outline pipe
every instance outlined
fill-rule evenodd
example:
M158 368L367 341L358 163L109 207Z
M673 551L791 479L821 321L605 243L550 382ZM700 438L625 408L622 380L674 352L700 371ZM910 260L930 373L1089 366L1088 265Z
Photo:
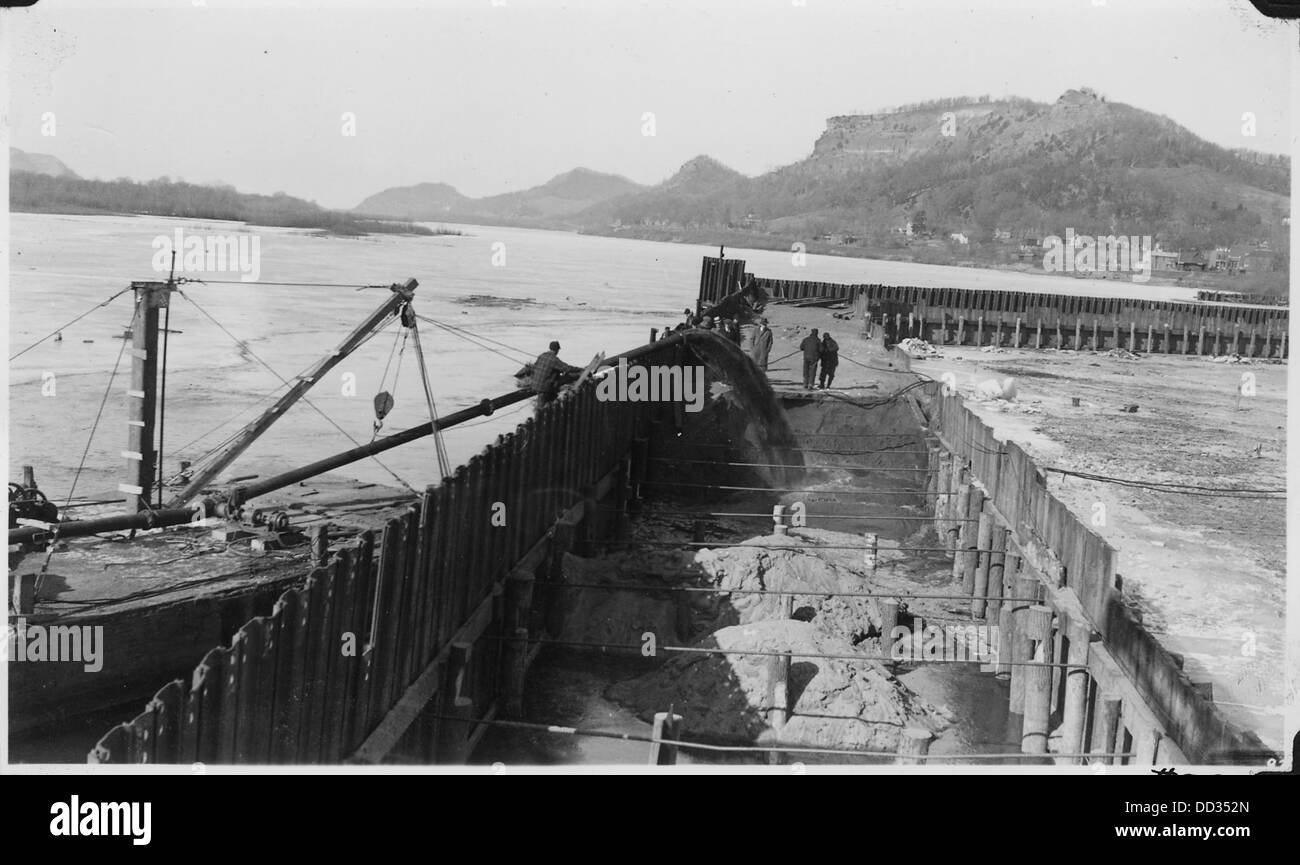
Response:
M228 514L243 502L434 433L434 424L429 422L253 484L233 487L224 502L207 499L195 506L162 509L95 519L57 523L57 534L60 539L89 536L100 532L158 528L189 523L200 513L211 515ZM445 416L438 420L437 429L445 429L475 418L490 415L498 409L520 402L535 395L530 389L520 389ZM23 526L9 531L9 545L43 543L53 537L56 529L31 526ZM615 363L621 358L634 359L684 339L684 333L678 333L666 339L622 353L606 360Z
M25 526L9 530L9 545L43 543L53 538L56 532L59 539L89 536L100 532L158 528L189 523L200 513L215 514L216 504L210 500L205 500L197 505L170 509L150 510L108 517L52 524L50 528Z
M434 430L433 422L429 422L357 447L302 467L268 478L257 483L233 488L229 493L228 508L243 502L432 434ZM437 429L445 429L478 417L491 415L495 410L517 403L535 395L530 389L521 389L511 393L481 402L477 405L445 416L438 420ZM684 339L684 333L678 333L666 339L639 347L606 359L604 364L616 364L620 358L635 359Z
M426 436L434 433L434 423L428 422L287 472L267 478L257 483L234 487L229 492L228 507L236 506L240 503ZM474 406L439 418L437 428L441 430L481 416L489 416L498 409L531 398L534 394L530 389L520 389L505 395L485 400Z

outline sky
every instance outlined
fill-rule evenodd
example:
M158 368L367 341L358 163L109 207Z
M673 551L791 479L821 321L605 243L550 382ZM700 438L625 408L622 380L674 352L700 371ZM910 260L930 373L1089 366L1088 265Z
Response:
M780 0L561 2L557 0L475 0L414 3L235 3L214 0L42 2L30 9L0 10L0 58L8 62L9 145L55 155L84 177L221 181L247 192L283 192L344 209L387 187L442 181L473 197L527 188L578 165L656 184L697 154L707 154L751 176L807 157L830 116L956 95L1016 95L1050 103L1068 89L1089 86L1111 100L1163 114L1214 143L1281 154L1292 149L1289 93L1298 27L1264 19L1244 0L1055 0L971 2Z

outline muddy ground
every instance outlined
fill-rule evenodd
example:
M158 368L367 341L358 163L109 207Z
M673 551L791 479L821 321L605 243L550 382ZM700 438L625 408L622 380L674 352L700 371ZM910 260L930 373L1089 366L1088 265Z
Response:
M1135 481L1271 491L1286 488L1286 365L1268 361L1221 363L1194 356L1142 355L1133 360L1104 353L939 347L940 358L910 361L912 370L937 379L951 371L964 394L989 378L1014 378L1019 398L1013 403L967 401L999 436L1020 443L1039 465ZM1281 494L1253 493L1247 498L1207 491L1163 492L1048 473L1049 488L1087 522L1105 506L1105 523L1094 527L1117 551L1124 592L1165 647L1184 656L1192 681L1212 683L1215 701L1232 720L1255 731L1271 747L1283 745L1283 704L1294 700L1295 672L1285 670L1285 503ZM907 382L917 377L864 368L861 364L904 363L857 334L861 326L835 318L832 309L774 307L769 316L777 336L773 358L794 350L809 327L829 329L840 343L842 357L835 385L854 397L886 390L889 382ZM798 390L797 356L774 365L772 380ZM1253 375L1254 395L1241 395L1244 374Z

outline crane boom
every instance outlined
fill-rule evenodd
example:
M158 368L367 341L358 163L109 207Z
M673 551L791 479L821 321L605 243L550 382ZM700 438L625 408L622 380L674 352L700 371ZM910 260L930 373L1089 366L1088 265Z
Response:
M257 418L250 422L219 453L212 462L196 472L184 488L167 504L168 509L181 507L197 497L206 485L236 459L294 403L302 397L320 378L399 314L402 308L412 300L418 283L413 277L401 285L390 285L391 295L348 335L338 347L293 382L286 393Z

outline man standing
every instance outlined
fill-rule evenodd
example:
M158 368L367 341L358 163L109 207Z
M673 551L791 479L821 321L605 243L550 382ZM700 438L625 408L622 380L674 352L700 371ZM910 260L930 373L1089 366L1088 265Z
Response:
M820 353L819 330L812 329L811 334L803 339L799 347L803 353L803 385L805 389L813 389L815 384L817 369Z
M759 320L759 329L754 338L751 357L760 370L766 373L769 355L773 342L773 335L765 318Z
M561 385L581 374L582 368L569 365L557 358L561 347L559 341L552 341L549 345L549 350L539 355L532 365L531 389L537 394L536 407L540 409L557 397Z
M838 345L827 332L823 337L820 353L821 370L819 388L828 389L833 381L838 363Z

